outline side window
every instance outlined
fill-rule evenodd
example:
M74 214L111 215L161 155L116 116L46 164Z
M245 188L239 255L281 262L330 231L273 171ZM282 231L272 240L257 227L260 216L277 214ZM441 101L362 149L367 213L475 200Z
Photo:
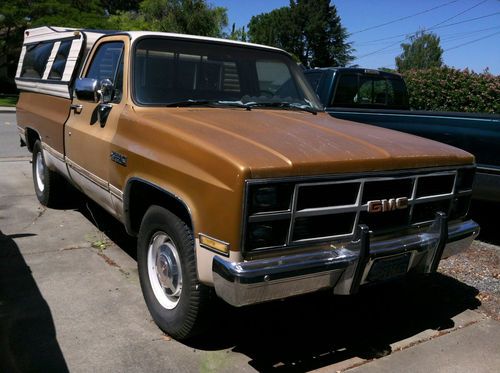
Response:
M120 102L123 89L123 63L122 54L124 45L123 42L109 42L101 45L95 54L86 75L87 78L92 78L100 81L104 79L109 79L114 83L115 89L114 97L112 102Z
M123 62L123 54L118 65L115 81L114 84L115 89L114 90L112 102L114 103L118 103L121 101L123 89L123 67L124 69Z
M67 40L61 42L57 53L54 60L51 70L49 74L48 79L53 80L61 80L63 75L66 64L67 59L72 45L72 40Z
M43 76L45 68L53 47L54 42L44 42L26 46L26 51L20 76L26 78L30 78L41 79Z

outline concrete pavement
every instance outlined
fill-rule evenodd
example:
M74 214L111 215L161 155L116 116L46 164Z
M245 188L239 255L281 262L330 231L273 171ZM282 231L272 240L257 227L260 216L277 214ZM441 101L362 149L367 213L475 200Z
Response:
M8 148L0 147L0 371L145 372L323 371L330 372L352 369L357 372L462 371L486 372L498 371L498 345L500 325L477 312L477 290L449 277L439 275L435 277L365 289L356 297L345 298L319 294L240 309L223 308L213 321L212 329L203 337L188 343L179 343L164 335L152 321L143 301L137 275L134 240L127 237L119 223L90 201L73 194L61 209L47 209L39 205L33 191L29 158L22 160L12 157ZM1 136L16 141L16 134L1 125L1 119L15 123L15 119L0 117Z
M26 161L0 161L0 248L0 371L56 371L68 369L75 372L117 371L162 372L192 372L214 364L218 371L249 370L244 357L236 355L222 361L219 357L225 357L225 351L194 351L192 347L173 341L161 332L152 321L143 301L137 277L136 261L115 245L76 209L59 210L45 209L38 204L32 190L30 164ZM102 219L98 210L88 202L89 218L94 213L96 219ZM105 241L105 250L94 249L92 244ZM102 226L106 226L109 217L102 220ZM88 208L85 201L82 208Z
M471 326L459 329L455 331L382 358L351 370L352 373L370 373L403 372L423 373L434 372L446 373L467 372L500 372L500 328L497 321L487 319Z
M16 121L15 115L15 111L2 111L3 107L0 107L0 157L31 157L30 153L26 149L19 147L20 143Z

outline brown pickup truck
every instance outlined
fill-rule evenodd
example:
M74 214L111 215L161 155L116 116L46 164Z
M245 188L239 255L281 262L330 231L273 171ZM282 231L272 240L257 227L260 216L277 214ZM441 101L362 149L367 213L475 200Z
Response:
M467 248L478 233L479 226L467 217L475 163L472 155L450 146L407 134L332 118L326 113L298 67L286 52L270 47L195 36L147 32L103 32L46 27L27 30L15 80L21 92L16 111L21 140L33 154L33 180L39 202L49 206L57 202L62 184L69 181L125 225L128 234L138 237L138 266L145 302L159 327L179 340L190 337L207 321L213 293L236 307L330 288L336 294L353 294L362 286L412 273L434 273L441 258Z

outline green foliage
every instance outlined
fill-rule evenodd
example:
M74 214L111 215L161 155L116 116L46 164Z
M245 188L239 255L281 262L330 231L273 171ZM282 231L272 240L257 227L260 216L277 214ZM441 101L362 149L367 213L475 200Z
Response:
M397 73L397 70L389 68L384 67L380 67L376 70L378 70L391 73Z
M226 8L220 7L214 7L210 5L204 0L145 0L140 3L139 11L122 11L110 17L109 22L110 28L121 30L146 30L166 32L172 32L208 36L218 37L222 36L222 30L227 24L227 12Z
M448 67L435 67L430 69L420 70L408 70L403 75L408 88L410 99L410 106L415 109L424 110L495 113L500 113L500 76L495 76L486 71L480 74L472 72L468 70L459 70Z
M410 37L410 44L406 43L400 44L403 50L402 54L395 59L397 68L400 73L410 69L425 69L435 67L441 67L443 64L442 57L443 51L440 45L440 38L436 35L432 33L426 33L425 31L421 31Z
M340 18L334 5L330 5L330 0L290 0L290 7L284 7L252 17L248 26L248 33L251 42L270 45L287 50L305 65L313 67L326 66L344 66L353 60L351 43L347 42L347 30L342 27Z
M248 41L248 36L244 26L240 28L236 28L235 22L234 24L233 22L231 33L229 34L224 34L223 37L232 40L241 41L245 42Z
M140 0L101 0L101 3L106 12L110 14L115 14L119 11L137 11L139 7Z
M18 99L18 96L6 96L0 95L0 106L7 107L15 107L17 103Z

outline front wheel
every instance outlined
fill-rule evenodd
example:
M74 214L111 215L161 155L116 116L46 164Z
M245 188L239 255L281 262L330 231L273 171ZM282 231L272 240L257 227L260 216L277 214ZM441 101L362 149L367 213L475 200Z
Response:
M167 210L158 206L151 206L146 213L141 224L138 240L138 267L141 286L146 304L156 324L169 335L179 340L187 339L198 333L203 328L209 301L209 289L198 281L196 267L193 236L191 230L184 222Z

